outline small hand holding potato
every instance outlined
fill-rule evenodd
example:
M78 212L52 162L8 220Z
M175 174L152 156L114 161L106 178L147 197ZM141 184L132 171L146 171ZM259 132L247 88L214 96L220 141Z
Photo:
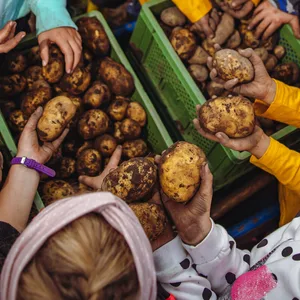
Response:
M79 156L77 160L77 173L80 175L95 176L99 174L101 170L101 167L102 159L101 155L97 150L93 149L85 149Z

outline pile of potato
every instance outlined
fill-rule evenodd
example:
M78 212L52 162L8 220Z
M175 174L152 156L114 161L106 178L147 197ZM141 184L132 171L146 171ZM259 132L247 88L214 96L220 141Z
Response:
M50 46L50 57L48 65L43 67L40 58L38 45L28 51L11 53L6 56L0 79L1 107L11 129L14 133L17 141L30 115L40 106L44 107L43 115L38 123L37 129L40 141L51 142L61 135L67 126L70 130L61 147L47 165L57 172L55 180L44 178L40 191L46 205L56 200L81 192L86 192L88 188L77 182L78 176L82 175L95 176L101 172L118 145L123 145L123 160L145 156L150 152L144 138L145 134L144 129L147 122L147 115L142 105L130 99L135 89L133 78L124 66L110 58L110 42L100 22L95 18L85 18L78 19L77 23L84 45L82 60L72 74L67 74L64 70L65 66L64 57L59 48L54 45Z
M278 44L279 36L278 32L265 41L255 39L254 32L247 29L249 20L237 20L228 14L219 12L220 16L220 22L216 29L215 36L211 39L207 39L204 35L199 37L190 30L192 25L188 21L184 15L175 7L170 7L161 12L159 21L162 28L168 37L173 47L187 68L192 77L207 99L214 97L212 96L226 97L230 94L219 84L210 80L209 75L209 71L206 65L208 56L213 56L219 74L224 80L228 80L234 77L243 78L244 82L248 82L252 80L254 74L252 66L245 60L241 64L241 56L237 59L238 52L232 50L249 48L253 48L263 61L271 77L282 81L287 84L297 86L299 77L299 69L298 65L292 62L284 63L280 60L285 57L286 51L284 47ZM270 135L286 126L286 125L270 120L259 118L257 119L267 134ZM214 44L219 44L227 53L220 53L215 51ZM226 66L227 75L224 66Z

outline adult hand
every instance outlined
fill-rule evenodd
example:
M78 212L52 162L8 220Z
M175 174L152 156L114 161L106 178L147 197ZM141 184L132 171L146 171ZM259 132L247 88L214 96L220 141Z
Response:
M95 177L84 176L80 176L79 178L79 182L84 184L95 190L101 189L102 183L104 179L109 173L117 168L121 159L122 153L122 146L118 145L116 149L111 157L109 162L101 174Z
M221 132L217 133L214 135L207 132L202 128L198 119L194 119L193 122L196 129L202 136L208 139L213 141L218 142L224 146L233 150L240 151L247 151L254 155L258 159L262 157L268 148L270 143L270 139L259 126L256 126L253 133L249 136L244 138L233 139L228 137L225 133ZM197 105L196 110L197 108L197 115L199 115L200 105Z
M66 128L59 138L52 142L46 142L40 146L36 130L38 121L42 115L43 111L42 107L39 107L31 116L28 121L20 137L18 145L18 149L17 156L20 157L26 156L27 157L33 159L42 164L45 164L57 150L70 130L67 129Z
M72 73L78 64L80 60L82 51L82 42L80 34L74 29L70 27L59 27L46 31L38 35L38 40L40 47L40 53L43 65L44 66L48 65L49 59L49 43L55 43L60 49L65 57L65 68L67 73Z
M286 13L275 7L268 1L264 1L263 3L258 6L254 12L253 17L249 25L249 29L251 30L256 27L255 36L258 40L262 34L262 39L265 40L269 38L278 28L285 24L289 24L292 28L294 34L297 39L300 39L300 32L299 21L298 16Z
M15 37L16 24L17 26L16 22L10 21L0 30L0 53L7 53L16 47L19 43L25 36L26 34L27 33L23 32L18 33Z
M162 192L162 200L166 209L169 213L178 231L178 233L184 243L191 245L197 245L207 236L211 229L210 211L213 193L212 184L213 186L213 177L207 164L206 164L201 167L201 184L198 191L191 201L186 204L176 202L170 199Z
M223 2L219 3L218 4L223 11L229 14L235 18L240 19L241 19L248 15L252 10L254 6L253 2L250 0L237 0L231 3L233 4L230 7L227 3Z
M191 27L191 31L196 33L201 36L204 33L207 38L212 38L214 37L214 33L218 25L220 20L219 15L216 9L211 9L213 10L209 13L208 13L198 21L194 23L195 24Z
M216 69L213 68L212 63L212 57L208 58L207 65L211 71L210 76L212 80L224 85L224 88L237 94L261 100L268 104L272 103L275 97L276 91L276 84L269 75L262 61L253 49L248 48L244 50L239 50L240 55L244 57L249 59L252 64L254 68L254 79L250 83L244 84L238 84L238 79L233 79L226 82L222 81L218 76ZM215 47L219 49L217 45Z

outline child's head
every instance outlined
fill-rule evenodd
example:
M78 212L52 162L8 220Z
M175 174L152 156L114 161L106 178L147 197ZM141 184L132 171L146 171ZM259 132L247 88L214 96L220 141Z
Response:
M141 226L133 213L125 203L112 195L107 193L92 193L59 201L47 207L32 221L13 246L6 260L1 276L1 296L7 300L24 299L28 300L45 299L139 299L151 300L156 298L156 280L151 248Z

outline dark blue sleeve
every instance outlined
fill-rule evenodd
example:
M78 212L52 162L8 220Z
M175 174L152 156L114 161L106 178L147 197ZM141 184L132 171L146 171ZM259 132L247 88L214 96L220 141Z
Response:
M281 11L299 16L300 10L300 0L272 0L277 6Z

